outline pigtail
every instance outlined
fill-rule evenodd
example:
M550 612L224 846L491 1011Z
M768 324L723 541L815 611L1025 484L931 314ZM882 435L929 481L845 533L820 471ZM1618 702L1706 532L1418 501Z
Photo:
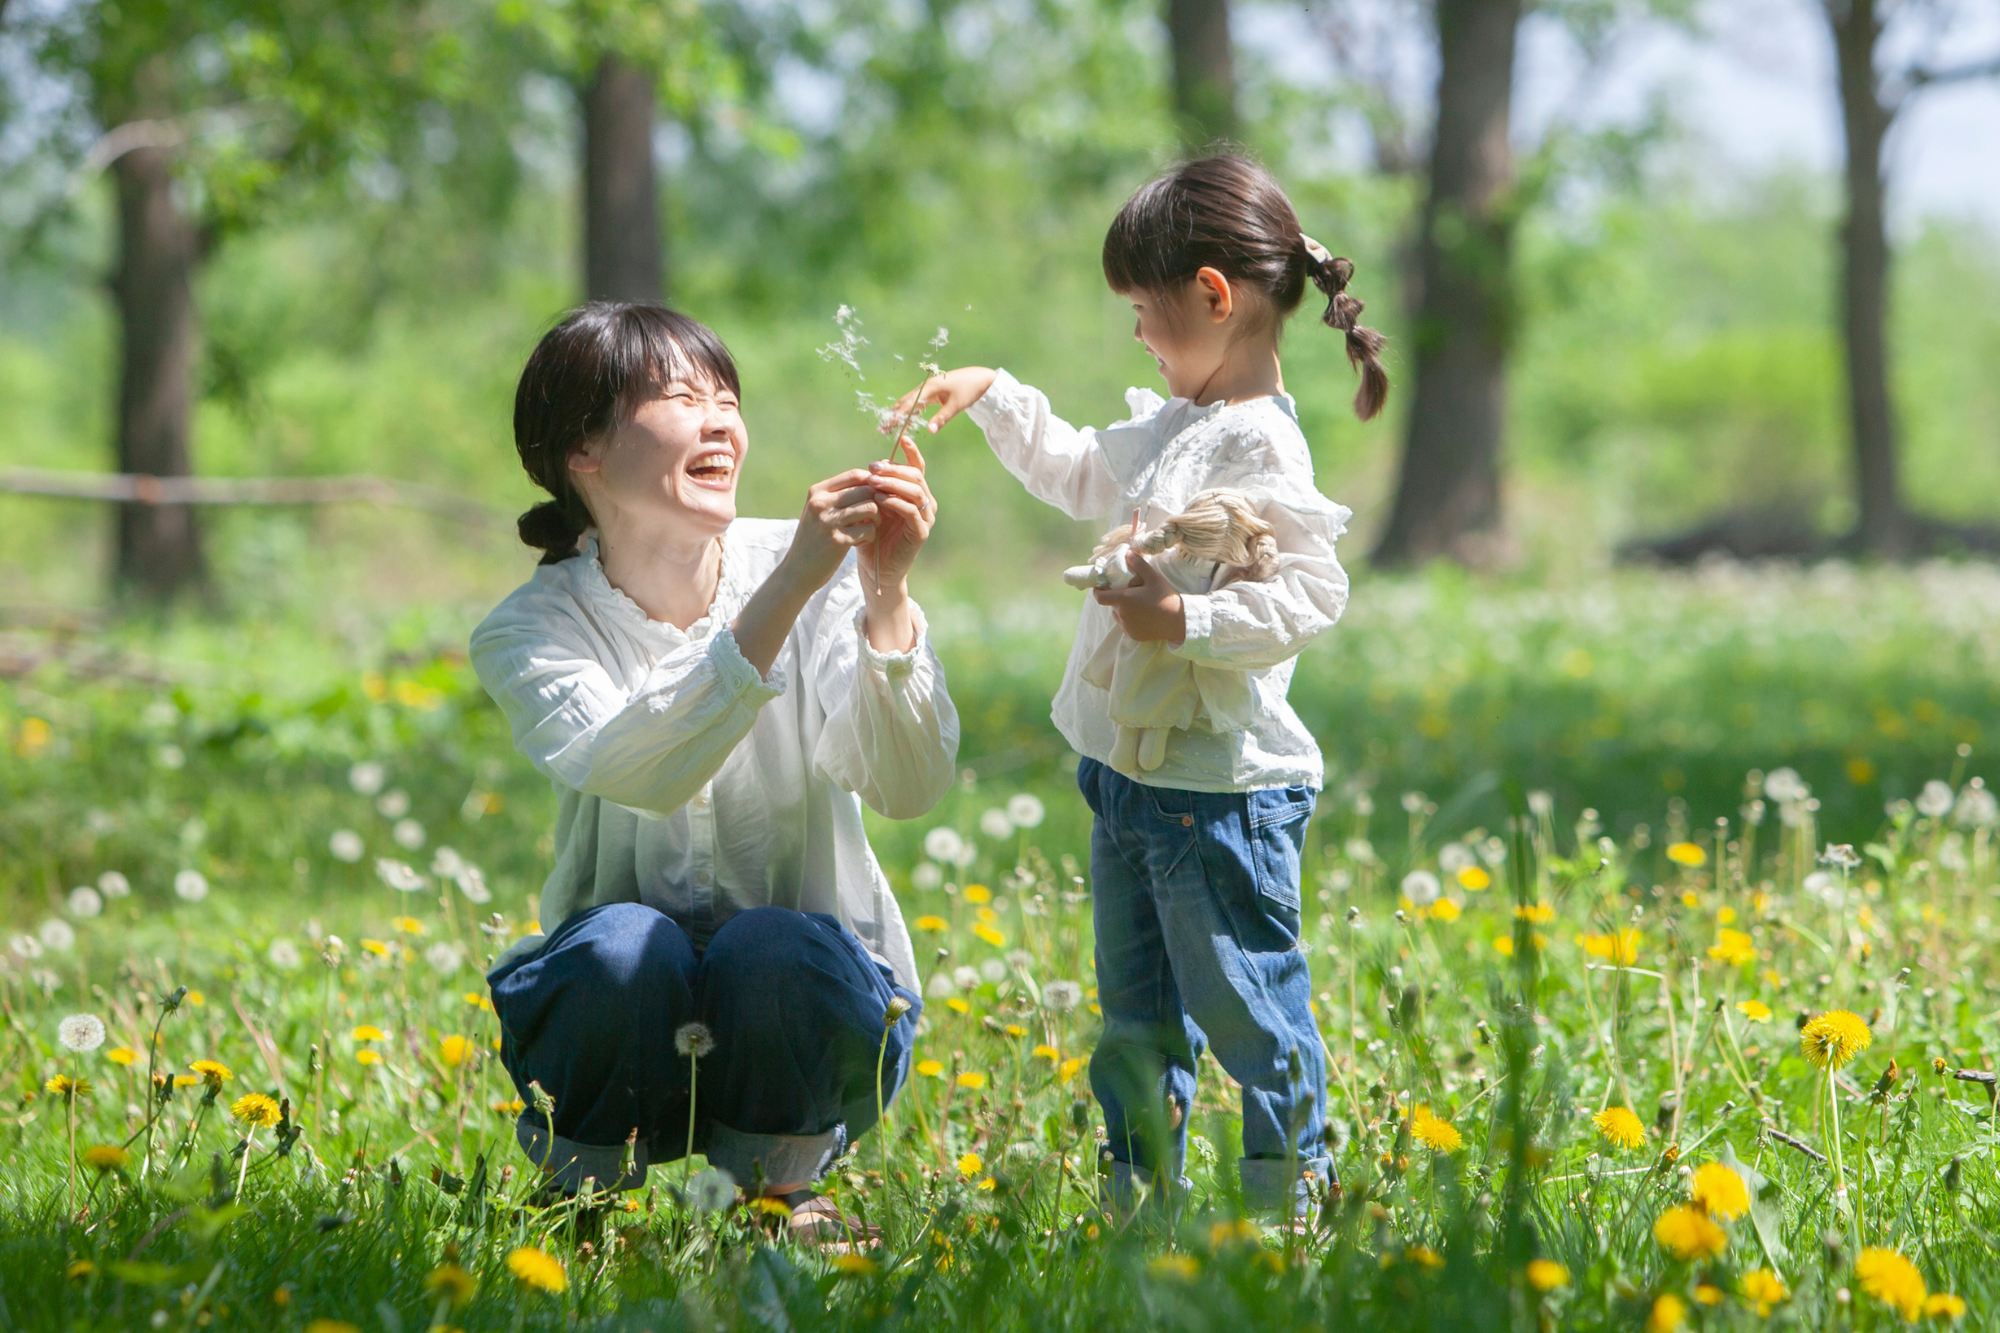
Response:
M1378 414L1386 401L1390 381L1379 356L1387 340L1381 333L1358 323L1365 304L1345 290L1355 271L1351 259L1333 256L1311 238L1301 237L1307 252L1307 269L1314 283L1328 298L1328 306L1322 317L1326 325L1344 333L1349 363L1361 372L1362 380L1354 401L1355 414L1365 422Z

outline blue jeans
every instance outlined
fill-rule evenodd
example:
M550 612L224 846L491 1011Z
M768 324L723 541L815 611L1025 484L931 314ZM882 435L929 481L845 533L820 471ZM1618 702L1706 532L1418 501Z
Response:
M647 1165L685 1156L692 1099L696 1147L745 1187L813 1180L877 1119L875 1071L883 1059L882 1101L885 1106L905 1078L921 1004L832 917L766 906L731 916L699 955L686 932L670 918L641 903L617 903L586 909L567 918L535 953L497 968L488 977L502 1030L501 1057L525 1105L516 1129L524 1150L572 1193L587 1176L606 1188L633 1188L644 1182ZM675 1033L692 1020L707 1026L715 1044L691 1081L690 1059L676 1050ZM554 1098L553 1124L535 1109L531 1080ZM885 1035L884 1013L896 995L912 1007ZM625 1143L636 1129L633 1170L621 1175Z
M1316 795L1306 786L1224 794L1146 787L1087 757L1079 765L1077 781L1094 814L1092 861L1096 970L1105 1028L1091 1062L1092 1088L1105 1113L1111 1163L1109 1195L1114 1207L1131 1205L1135 1176L1179 1194L1190 1186L1183 1173L1198 1057L1211 1042L1222 1067L1242 1085L1244 1157L1238 1162L1246 1206L1260 1210L1304 1209L1311 1194L1302 1174L1310 1169L1321 1184L1331 1180L1331 1163L1323 1147L1325 1052L1311 1011L1309 962L1299 948L1301 847Z

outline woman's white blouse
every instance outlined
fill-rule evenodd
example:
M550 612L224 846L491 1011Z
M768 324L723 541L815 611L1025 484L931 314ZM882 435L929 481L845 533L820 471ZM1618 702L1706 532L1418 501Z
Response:
M1275 530L1280 566L1273 580L1207 587L1211 566L1155 556L1154 563L1184 596L1187 638L1173 651L1191 663L1245 671L1252 699L1249 727L1217 731L1202 724L1172 733L1163 765L1144 774L1147 785L1198 791L1236 791L1323 783L1323 763L1315 740L1286 700L1297 654L1344 612L1349 585L1334 548L1351 512L1316 491L1309 451L1288 394L1204 407L1135 387L1126 392L1131 418L1110 428L1076 428L1053 415L1047 397L1000 369L988 391L967 410L998 458L1037 497L1079 520L1095 520L1107 527L1128 522L1137 508L1150 526L1174 517L1202 490L1225 485L1244 491ZM1058 729L1078 752L1108 764L1117 738L1107 691L1083 679L1084 668L1105 638L1119 631L1110 611L1085 594L1076 638L1052 712Z
M552 781L559 798L553 867L540 896L540 920L546 930L588 906L638 900L679 922L701 948L733 913L767 904L833 915L913 990L919 979L902 913L864 835L861 802L894 819L928 812L953 781L960 726L919 610L917 645L906 654L878 654L862 632L863 596L854 556L805 606L766 678L743 657L728 626L792 544L795 521L738 519L725 531L719 589L709 614L684 631L651 619L606 579L593 537L586 536L576 557L542 567L484 620L471 637L472 664L510 722L517 748ZM509 955L540 943L531 935Z

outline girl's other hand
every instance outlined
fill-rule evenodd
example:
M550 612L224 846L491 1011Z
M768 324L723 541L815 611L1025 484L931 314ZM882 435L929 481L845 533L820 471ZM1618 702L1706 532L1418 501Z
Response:
M901 594L910 570L933 528L938 509L925 481L926 461L914 442L906 435L901 441L909 462L906 466L883 460L870 464L870 481L878 508L875 542L860 549L859 557L861 582L866 591Z
M1121 630L1135 642L1162 641L1178 644L1186 639L1186 614L1181 596L1151 562L1134 551L1125 553L1129 569L1137 576L1135 582L1124 588L1098 588L1093 591L1094 600L1110 609Z
M901 421L919 406L934 406L939 409L928 421L928 430L934 434L947 422L980 399L992 385L996 372L986 367L961 367L930 377L921 388L904 395L892 410L895 421ZM893 429L893 424L884 424L885 434Z

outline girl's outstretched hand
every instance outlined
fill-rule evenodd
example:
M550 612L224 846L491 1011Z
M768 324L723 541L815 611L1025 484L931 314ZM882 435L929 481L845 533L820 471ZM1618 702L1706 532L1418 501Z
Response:
M889 415L893 420L884 423L884 433L892 431L896 422L900 422L918 407L934 406L940 409L929 419L928 430L934 434L944 424L970 406L985 394L995 379L995 370L983 367L961 367L930 377L920 389L912 391L897 402Z

